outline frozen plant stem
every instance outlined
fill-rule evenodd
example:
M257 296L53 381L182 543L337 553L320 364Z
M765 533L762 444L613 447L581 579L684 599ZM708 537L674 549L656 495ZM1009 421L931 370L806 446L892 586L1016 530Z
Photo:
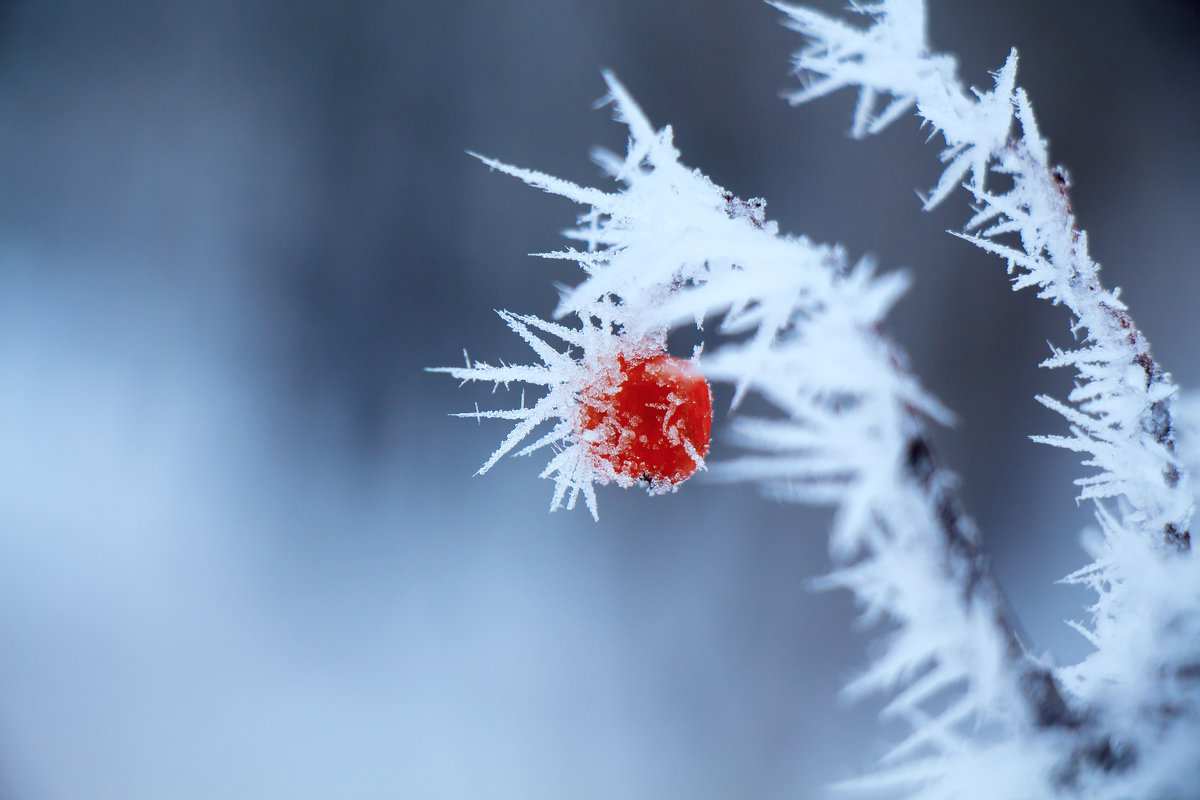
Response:
M997 638L1003 643L1003 659L1009 663L1018 691L1025 704L1027 721L1032 727L1078 729L1084 722L1083 715L1069 707L1051 670L1030 657L1018 634L1019 626L990 567L990 563L974 523L966 516L954 485L954 479L939 468L935 454L925 436L918 433L907 444L905 465L910 479L917 483L934 512L942 544L947 555L946 581L961 584L963 601L966 606L978 605L990 610Z
M1005 259L1015 288L1037 287L1039 297L1066 306L1073 316L1072 332L1080 342L1073 350L1056 350L1042 366L1075 368L1078 380L1066 403L1046 396L1037 399L1069 421L1069 435L1037 436L1035 440L1085 454L1084 465L1097 471L1078 480L1081 500L1094 500L1103 540L1090 545L1095 561L1068 578L1096 590L1091 627L1076 626L1097 649L1084 662L1059 673L1072 692L1071 703L1088 711L1066 717L1072 730L1081 719L1093 733L1069 745L1053 772L1050 786L1094 797L1194 797L1200 784L1200 759L1194 745L1200 730L1200 568L1191 547L1190 525L1195 499L1176 445L1177 388L1151 355L1149 345L1115 292L1105 289L1071 209L1066 172L1051 166L1029 99L1016 82L1016 53L1011 53L988 93L962 87L953 56L932 53L926 41L926 10L923 0L885 0L851 5L868 20L862 27L798 6L772 2L808 42L794 57L802 88L790 96L793 103L806 103L844 87L859 90L851 132L857 139L880 131L912 109L944 139L943 173L924 204L932 208L963 184L975 199L974 214L959 237ZM1013 187L1000 193L988 187L990 172L1007 176Z
M942 201L962 183L979 204L961 237L1006 260L1015 289L1038 287L1038 297L1066 307L1074 317L1072 329L1085 343L1078 350L1056 351L1044 366L1075 366L1082 382L1069 398L1074 408L1046 396L1037 399L1072 422L1070 437L1037 437L1041 441L1090 455L1085 465L1101 469L1099 474L1080 479L1081 499L1125 498L1129 505L1128 520L1145 532L1157 531L1163 543L1176 552L1189 550L1192 503L1176 453L1171 403L1177 388L1154 360L1148 344L1116 292L1105 289L1088 251L1087 235L1077 228L1068 197L1066 172L1051 166L1028 96L1015 82L1017 61L1015 50L996 76L992 92L966 91L957 77L954 58L930 52L926 41L924 0L884 0L859 7L875 21L861 30L802 7L771 3L788 15L787 23L811 42L795 56L795 68L806 84L789 98L795 104L806 103L847 86L860 90L851 133L857 137L879 132L913 107L946 143L940 159L947 165L924 205L928 210ZM986 187L989 171L1010 176L1013 188L999 195ZM881 112L875 109L882 96L891 99ZM1015 119L1021 134L1010 134Z

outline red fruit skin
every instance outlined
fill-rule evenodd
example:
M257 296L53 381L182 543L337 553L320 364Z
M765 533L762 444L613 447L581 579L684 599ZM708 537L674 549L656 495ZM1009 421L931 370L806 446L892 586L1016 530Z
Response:
M581 393L577 432L597 460L610 466L621 483L643 481L649 483L651 489L667 490L691 476L699 466L693 453L702 459L709 450L712 415L712 398L708 383L692 363L663 353L649 358L619 356L615 365Z

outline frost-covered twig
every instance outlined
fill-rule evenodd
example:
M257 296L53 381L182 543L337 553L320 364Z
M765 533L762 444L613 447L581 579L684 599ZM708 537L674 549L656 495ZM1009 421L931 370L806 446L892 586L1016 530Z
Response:
M954 57L931 53L925 40L924 0L885 0L859 7L874 19L864 30L800 7L773 3L788 15L788 23L811 41L795 58L796 70L808 84L790 97L793 103L804 103L842 87L855 86L860 91L852 133L857 136L878 132L911 107L946 140L941 159L947 165L926 202L927 209L939 203L963 182L979 204L961 237L1007 260L1014 288L1037 287L1041 298L1063 305L1074 315L1073 328L1084 343L1077 349L1057 352L1044 365L1076 367L1081 381L1066 405L1049 397L1038 399L1067 418L1072 426L1070 437L1043 437L1039 440L1088 454L1085 464L1100 471L1080 481L1083 499L1125 498L1124 523L1177 549L1188 549L1192 502L1177 456L1169 406L1177 388L1152 358L1148 344L1116 292L1103 288L1098 267L1088 253L1087 234L1077 229L1067 193L1065 172L1051 166L1027 95L1015 82L1017 61L1015 50L996 76L993 91L966 91L957 77ZM988 185L989 171L1009 176L1013 186L1005 192L993 192ZM881 96L891 97L883 111L875 110ZM1015 119L1020 135L1011 133Z
M1076 368L1078 380L1066 403L1045 396L1037 399L1069 420L1070 435L1034 437L1039 441L1081 452L1096 473L1080 479L1081 498L1095 501L1103 539L1092 546L1095 562L1069 578L1097 590L1092 629L1079 628L1097 648L1093 656L1061 674L1100 734L1064 750L1058 769L1060 787L1073 787L1092 797L1194 797L1200 784L1200 757L1194 743L1200 735L1200 572L1188 532L1195 501L1176 449L1175 385L1152 357L1149 346L1115 291L1105 289L1071 210L1064 171L1051 166L1028 97L1016 84L1016 53L1011 54L988 93L963 89L952 56L931 53L925 38L925 8L922 0L884 0L853 7L871 19L864 28L797 6L774 3L808 42L794 60L804 85L791 99L800 104L848 86L860 90L852 131L856 137L878 132L912 108L946 141L941 157L946 166L925 204L931 208L963 183L978 203L962 237L1006 260L1016 289L1036 285L1040 297L1066 306L1073 316L1072 329L1081 342L1075 349L1057 350L1044 366ZM1007 176L1013 186L996 192L987 184L990 171Z
M740 443L763 454L717 468L728 477L763 481L783 498L838 505L831 546L838 569L821 584L853 590L868 622L886 620L894 627L883 653L846 690L851 698L875 691L894 695L883 714L906 723L911 733L887 754L878 772L845 785L865 789L923 786L931 797L954 797L975 781L981 763L1022 767L1009 772L1010 787L1034 787L1053 771L1054 759L1030 732L1051 729L1090 739L1086 718L1068 705L1052 672L1027 652L1017 633L1017 624L992 573L978 534L958 501L955 476L940 468L902 387L910 379L899 367L893 349L872 329L837 324L835 315L808 328L785 332L769 354L757 387L785 413L782 420L738 420L734 428ZM737 347L725 347L706 362L707 372L717 378L736 379L748 360Z

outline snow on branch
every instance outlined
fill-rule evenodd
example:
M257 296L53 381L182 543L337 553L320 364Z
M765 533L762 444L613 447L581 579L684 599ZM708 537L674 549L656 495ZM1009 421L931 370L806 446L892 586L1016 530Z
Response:
M803 87L791 96L792 103L805 103L845 87L860 92L851 133L857 137L877 133L912 107L944 139L942 174L926 200L926 208L939 204L961 184L972 194L976 211L959 236L1005 260L1015 288L1036 287L1039 297L1068 308L1078 345L1054 352L1043 366L1075 368L1078 383L1065 402L1044 396L1037 399L1067 419L1069 434L1034 437L1039 441L1082 453L1093 473L1079 480L1080 498L1094 501L1101 534L1089 545L1094 562L1068 579L1091 586L1098 594L1090 627L1077 626L1097 648L1088 659L1059 675L1094 721L1106 745L1086 755L1076 747L1060 782L1090 797L1194 797L1200 782L1200 761L1195 744L1200 738L1200 573L1189 530L1196 499L1177 448L1177 388L1159 365L1116 290L1106 290L1070 207L1066 172L1051 165L1029 98L1016 83L1016 51L996 74L991 91L965 90L952 56L930 52L923 0L885 0L851 6L868 20L860 26L797 6L773 3L808 41L793 60ZM991 174L1006 175L1010 188L998 191L989 184ZM1026 796L998 791L994 796Z

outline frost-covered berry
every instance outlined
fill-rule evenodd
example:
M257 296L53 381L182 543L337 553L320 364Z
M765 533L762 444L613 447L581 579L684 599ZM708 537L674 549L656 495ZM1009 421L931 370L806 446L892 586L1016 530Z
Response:
M610 369L600 371L596 380L581 392L576 427L577 434L598 467L607 466L621 485L643 482L654 493L669 491L703 465L709 446L712 416L711 392L705 379L692 363L663 353L650 357L620 355Z

